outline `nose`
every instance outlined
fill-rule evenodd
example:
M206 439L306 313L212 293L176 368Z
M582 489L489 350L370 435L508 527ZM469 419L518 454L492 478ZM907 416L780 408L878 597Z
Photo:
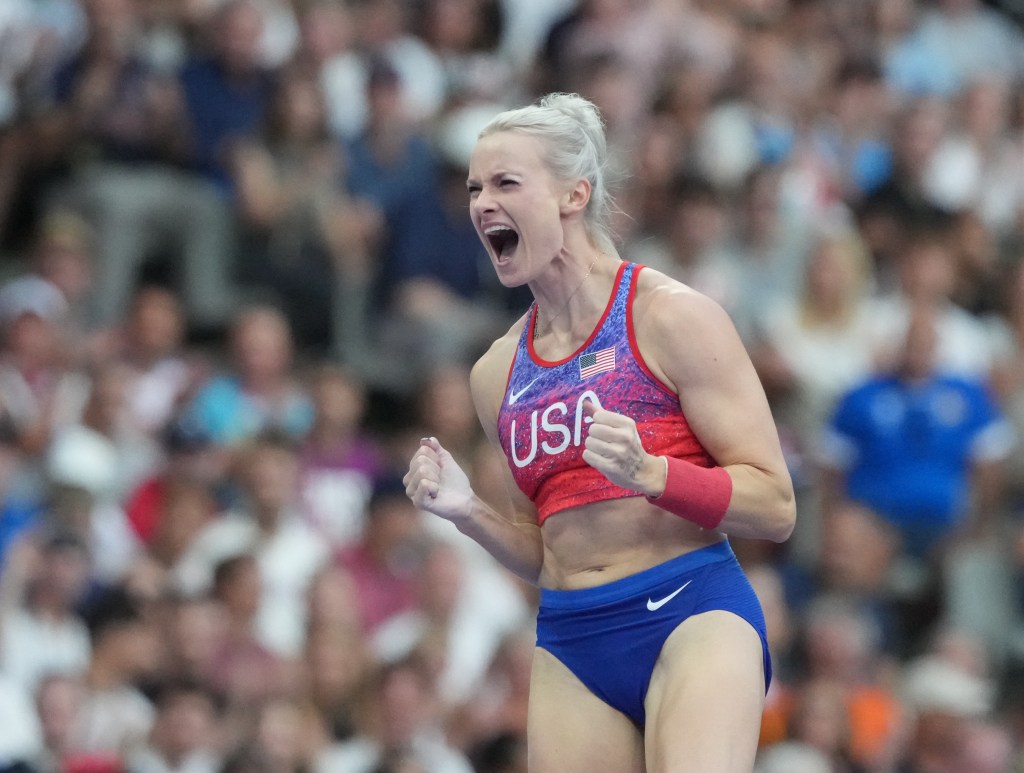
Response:
M471 201L471 208L473 212L478 214L493 211L494 207L493 199L490 196L485 186L478 191Z

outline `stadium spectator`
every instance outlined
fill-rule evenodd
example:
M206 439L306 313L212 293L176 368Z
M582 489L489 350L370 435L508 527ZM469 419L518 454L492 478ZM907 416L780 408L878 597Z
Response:
M297 440L308 431L312 418L312 408L306 388L300 381L294 368L294 344L290 326L285 316L274 306L256 305L242 310L233 318L228 335L228 361L223 373L215 373L200 387L185 412L186 417L218 445L234 446L267 430L280 430Z
M992 391L987 408L1024 436L1023 125L1022 15L1008 2L929 0L666 2L659 0L186 0L0 0L0 474L0 643L0 769L97 773L137 765L155 770L326 771L361 753L376 772L434 773L443 765L403 742L419 726L459 769L523 773L536 589L519 582L436 518L425 522L387 482L424 435L457 451L480 496L507 515L506 461L470 430L465 374L485 329L505 328L527 303L488 278L466 210L466 155L485 116L557 88L577 91L601 107L611 148L607 180L620 183L615 217L624 258L662 268L675 248L687 264L707 257L771 396L800 495L796 537L783 547L733 540L763 605L776 670L763 717L757 771L1004 773L1024 759L1023 454L1000 455L988 429L957 446L957 472L931 478L969 498L984 523L982 539L957 540L972 519L908 538L881 505L834 498L805 453L833 401L869 356L856 319L867 321L884 355L875 385L900 361L908 324L924 306L938 328L937 368L900 405L953 381ZM83 645L80 618L99 598L144 597L143 622L96 625L100 654ZM129 707L131 745L82 743L84 715L97 717L96 696ZM218 666L241 641L270 654L214 703L188 685L218 683ZM464 658L451 627L481 595L494 603L471 617L508 636ZM904 410L910 441L940 452L933 420L970 401L955 390L937 414ZM285 431L288 447L256 465L247 450L266 430ZM918 490L915 475L870 476L883 501ZM382 663L378 642L411 632L387 657L413 650L417 665ZM702 182L680 219L673 187L678 180ZM319 206L374 214L351 231ZM855 438L888 414L885 401L852 425ZM217 565L232 610L209 593ZM269 596L288 600L289 614L265 616Z
M868 378L842 396L828 427L823 460L832 477L825 494L833 503L844 496L868 505L899 529L904 550L918 559L932 558L957 535L978 539L991 534L999 513L998 467L1011 448L1012 435L984 381L951 375L937 364L938 324L934 309L914 309L895 368Z
M255 636L260 644L279 656L294 657L300 652L304 641L307 609L304 599L310 583L328 559L329 547L309 526L302 514L298 486L298 462L294 443L279 433L268 432L257 437L239 451L235 473L241 497L237 505L210 522L197 536L173 571L177 587L185 593L201 593L213 588L216 567L224 560L251 552L256 556L260 587Z

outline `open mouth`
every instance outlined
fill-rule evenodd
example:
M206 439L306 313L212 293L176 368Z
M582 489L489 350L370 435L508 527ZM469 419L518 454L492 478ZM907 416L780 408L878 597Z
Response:
M499 225L490 227L485 231L485 235L495 254L500 258L508 258L515 250L519 242L519 234L508 226Z

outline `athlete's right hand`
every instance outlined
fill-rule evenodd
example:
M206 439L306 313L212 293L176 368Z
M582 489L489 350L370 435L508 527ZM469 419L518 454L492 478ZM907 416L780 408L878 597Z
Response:
M436 438L422 438L419 447L411 459L408 473L403 478L407 494L417 508L430 512L451 521L456 521L469 516L474 494L468 477L448 451L444 449Z

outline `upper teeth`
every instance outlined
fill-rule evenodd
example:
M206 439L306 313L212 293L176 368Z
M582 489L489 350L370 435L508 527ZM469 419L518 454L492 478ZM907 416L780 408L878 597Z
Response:
M485 234L492 235L502 231L507 231L511 232L513 230L507 226L501 225L496 225L488 227L485 231Z

